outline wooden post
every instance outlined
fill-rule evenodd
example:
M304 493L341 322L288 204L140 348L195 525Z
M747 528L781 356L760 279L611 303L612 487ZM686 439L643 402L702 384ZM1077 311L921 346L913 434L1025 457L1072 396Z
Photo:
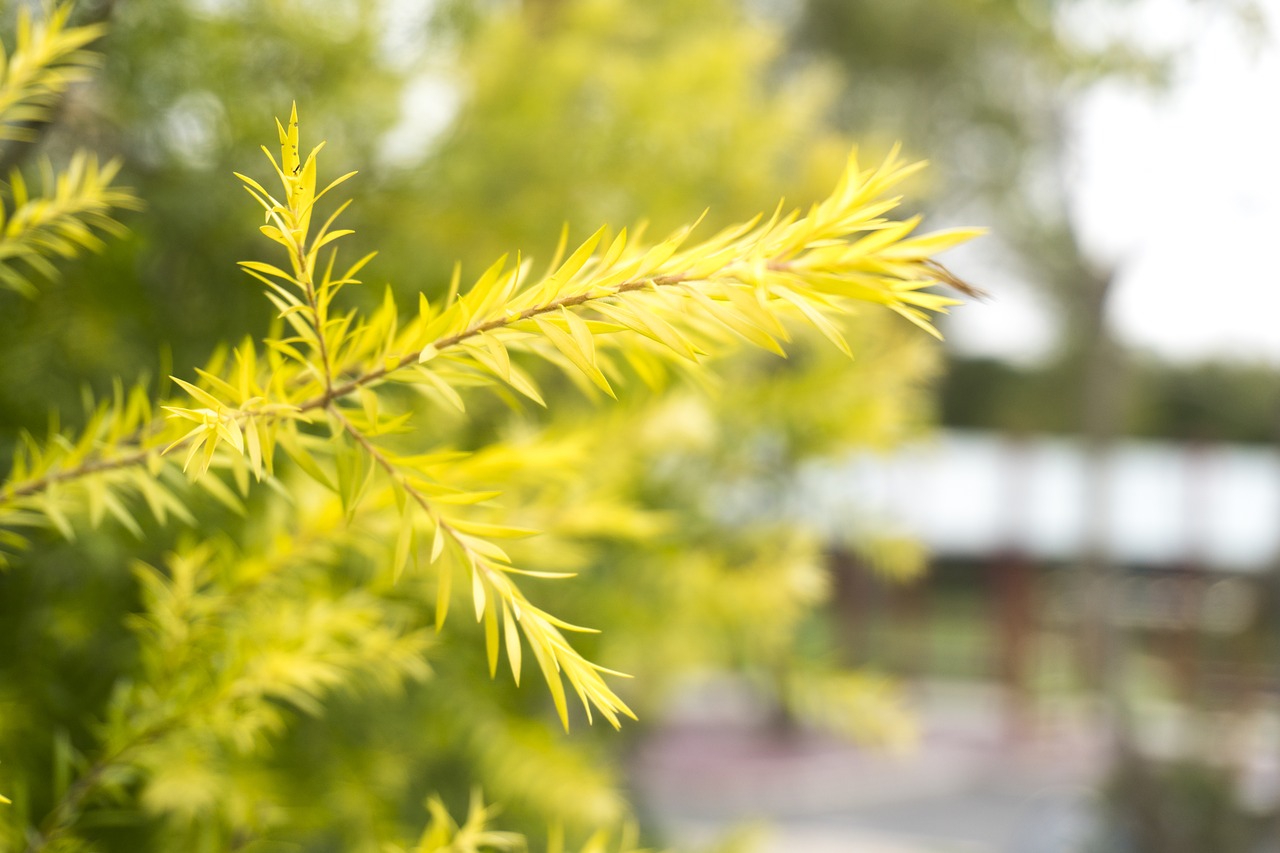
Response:
M838 549L830 552L828 559L833 583L832 602L836 618L835 630L843 660L850 665L866 664L872 656L872 634L870 620L873 613L874 597L873 580L857 558L847 550Z
M1015 744L1025 741L1033 732L1034 714L1030 676L1035 664L1034 645L1034 597L1032 569L1028 560L1018 552L1010 550L997 556L992 566L997 605L997 673L1004 688L1005 730L1007 739Z

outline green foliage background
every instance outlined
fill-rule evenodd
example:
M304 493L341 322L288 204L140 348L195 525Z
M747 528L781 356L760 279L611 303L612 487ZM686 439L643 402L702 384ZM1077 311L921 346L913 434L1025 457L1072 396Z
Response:
M847 144L825 123L837 85L831 73L777 62L781 42L730 4L569 2L482 13L444 6L434 20L395 19L392 32L428 40L440 53L418 61L389 44L387 8L281 3L194 6L174 1L82 9L110 21L101 74L60 102L57 121L40 129L40 148L56 161L82 145L124 161L120 180L148 204L125 237L70 265L32 301L1 291L0 403L6 443L26 429L43 436L51 406L74 428L83 388L101 398L116 376L187 374L226 341L266 334L271 312L234 263L262 257L262 240L244 225L254 213L229 173L255 163L265 121L294 97L303 105L308 139L322 129L331 175L361 167L351 218L361 236L384 250L363 277L390 283L404 302L418 290L441 296L455 258L477 271L505 250L549 254L564 222L574 235L647 217L657 237L713 206L705 233L790 193L798 205L817 200L834 181ZM560 733L545 690L486 678L481 630L455 615L441 635L418 630L419 582L386 588L380 548L395 532L347 526L342 507L291 478L293 509L258 489L244 508L205 478L203 492L180 489L170 524L110 522L67 543L50 531L1 580L0 776L12 798L4 844L35 849L224 849L288 839L310 849L376 849L426 822L422 799L434 792L459 816L474 785L504 805L503 823L541 839L548 824L567 826L571 840L628 816L616 759L637 731ZM820 544L808 533L727 518L719 499L742 476L783 478L797 460L851 442L886 445L920 428L930 410L922 386L936 368L934 349L901 319L869 310L850 327L854 361L800 337L789 360L744 354L709 371L664 370L630 386L621 405L606 408L578 394L564 374L536 369L551 411L470 397L466 419L433 409L430 442L480 451L455 474L502 480L506 500L548 535L530 552L535 566L581 572L575 581L538 586L538 600L564 618L608 629L578 645L587 656L638 676L625 699L650 720L686 673L730 666L749 674L791 711L870 736L903 737L898 707L879 681L805 652L807 621L826 593ZM457 81L462 106L445 134L407 160L379 156L411 81L423 72ZM914 572L916 559L865 531L852 543L884 556L886 571ZM462 842L438 812L417 849ZM8 148L5 157L27 162L30 148ZM509 837L479 839L500 849Z

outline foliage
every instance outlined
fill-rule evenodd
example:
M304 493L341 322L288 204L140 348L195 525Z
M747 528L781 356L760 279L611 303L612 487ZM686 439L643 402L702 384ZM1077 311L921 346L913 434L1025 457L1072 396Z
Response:
M131 195L110 186L119 166L118 162L100 166L95 156L81 151L56 178L50 164L42 164L42 192L33 198L21 173L16 169L7 177L8 206L0 204L0 288L9 288L30 297L36 294L30 279L31 271L53 279L57 273L48 256L72 258L81 250L98 250L102 245L93 228L119 235L118 227L110 215L113 210L135 206ZM68 27L70 6L57 7L46 19L34 21L28 8L19 9L15 48L11 56L0 50L0 140L29 141L34 138L33 126L48 120L59 97L74 83L84 80L95 64L95 55L83 49L101 34L99 26Z
M157 424L140 389L100 409L84 433L43 447L31 440L16 454L5 490L8 517L48 516L63 527L71 488L81 492L95 522L108 512L129 528L140 530L121 496L138 494L161 522L177 503L171 491L145 485L165 475L165 454L180 451L183 471L202 484L211 465L228 470L241 488L274 472L277 445L316 481L338 492L347 513L355 513L371 484L386 486L401 515L392 571L397 579L423 538L428 539L431 564L448 554L468 577L478 619L486 619L491 671L496 665L501 627L515 678L521 670L514 624L519 623L568 723L555 672L562 670L582 699L612 721L624 707L586 663L572 654L557 628L568 628L526 601L512 577L529 573L489 540L526 537L532 530L475 520L441 507L483 504L497 495L444 482L437 472L454 464L454 452L405 454L373 439L415 430L411 412L377 391L387 384L407 386L439 404L466 410L457 388L500 381L542 406L542 394L512 353L541 356L586 379L611 397L624 368L612 352L627 331L634 334L620 356L650 372L672 357L693 361L737 337L780 354L789 334L781 318L792 315L812 325L846 353L850 348L832 319L853 299L883 305L932 332L925 310L938 311L955 300L922 290L950 276L929 259L933 253L968 238L972 232L954 231L908 238L916 222L881 219L894 204L879 197L909 170L892 159L877 169L861 170L855 158L833 195L802 218L797 212L744 223L686 249L687 228L651 248L629 250L625 230L605 244L603 228L562 260L563 248L542 277L528 277L529 265L499 260L462 294L456 278L445 304L434 306L422 295L416 315L402 323L390 298L367 320L349 312L331 316L335 298L371 256L334 275L336 250L322 261L321 248L352 232L333 228L336 213L311 235L313 206L349 173L317 191L317 152L300 159L296 113L281 135L281 201L251 177L239 176L268 214L262 233L287 250L289 270L259 261L242 263L261 282L293 334L269 340L264 366L252 345L236 347L225 364L199 369L199 384L174 378L188 396L185 406L166 406L168 424ZM345 449L301 427L327 418L330 433L351 439ZM451 571L444 570L437 623L447 614ZM237 498L224 486L207 486L233 504ZM315 457L328 457L331 473Z
M395 198L396 186L417 197L414 238L424 240L427 258L448 265L461 245L479 257L495 256L511 247L554 242L563 221L575 230L595 229L597 223L647 221L657 232L669 232L706 211L712 228L731 224L732 210L760 210L774 205L783 187L792 200L807 204L825 194L849 145L823 122L835 93L833 76L814 66L782 68L782 38L747 19L735 3L722 0L693 4L659 0L639 8L617 0L572 0L479 16L455 50L457 56L439 73L460 88L457 118L433 145L418 145L419 164L404 170L385 198ZM876 159L888 149L863 149Z
M1119 431L1128 436L1195 441L1269 443L1276 435L1276 412L1280 407L1273 369L1261 364L1170 364L1151 358L1135 357L1126 372L1128 390L1124 398ZM1019 368L993 361L972 360L955 363L942 390L940 415L948 425L976 429L1008 429L1066 434L1074 430L1079 420L1074 399L1060 394L1060 387L1079 380L1076 364L1057 364L1031 368Z
M1264 845L1277 816L1273 813L1261 813L1242 806L1239 774L1211 759L1187 758L1157 760L1132 753L1123 754L1105 781L1096 816L1095 837L1088 838L1086 848L1091 853L1109 853L1114 850L1184 852L1203 850L1238 851L1255 850Z
M0 139L29 141L34 137L30 125L48 120L53 107L72 84L84 80L96 63L96 55L83 49L102 34L101 27L89 26L68 27L71 6L63 5L53 9L46 19L34 20L28 7L19 8L14 50L11 55L0 50L0 113L4 117L0 127Z
M0 159L0 178L8 178L9 164L44 155L63 163L80 146L96 151L103 162L120 162L118 181L146 200L149 216L127 218L131 231L62 270L85 286L45 290L40 300L14 299L0 287L0 310L21 333L0 338L0 418L15 429L42 430L50 403L66 414L79 409L83 385L109 395L115 377L173 373L166 365L202 363L219 343L248 334L261 338L269 326L253 288L238 286L233 265L256 250L257 233L238 226L243 192L224 176L257 158L261 119L287 109L292 98L309 104L308 119L329 129L329 162L365 170L360 206L383 188L375 167L379 141L395 118L405 72L383 48L383 4L314 0L303 9L293 0L263 0L251 3L194 3L189 0L150 0L145 4L79 0L74 20L98 20L89 32L107 32L92 80L70 89L58 108L56 122L38 127L39 145L8 146ZM387 269L395 279L412 280L399 269Z
M499 703L540 704L527 688L514 698L474 701L473 662L493 673L504 655L515 681L536 666L560 721L569 726L569 686L590 719L597 712L616 726L636 702L597 660L612 660L611 630L598 640L537 603L553 596L569 610L619 615L643 564L615 573L599 568L573 583L545 583L576 569L624 563L637 544L673 525L628 496L646 459L676 450L656 411L574 424L524 416L504 433L487 424L491 397L518 407L560 405L564 380L611 397L624 387L705 375L709 359L746 341L767 352L811 352L804 329L846 353L865 347L848 315L857 304L884 307L931 331L930 315L955 301L924 289L954 280L931 256L973 233L964 230L912 237L915 219L893 220L887 191L914 170L891 157L869 170L852 158L834 193L802 215L783 208L696 242L686 227L653 245L604 228L573 249L564 241L543 274L524 258L498 260L465 289L458 271L444 295L417 293L409 310L389 289L380 301L350 295L371 255L338 265L336 241L349 236L322 196L349 177L320 181L318 148L303 156L295 114L279 131L278 191L256 177L240 176L267 216L262 232L285 258L243 262L280 313L260 349L251 339L222 350L158 401L145 381L89 405L84 424L22 437L0 490L0 535L13 563L5 584L107 583L127 611L134 660L109 677L99 719L88 726L73 702L51 759L37 747L5 752L14 802L5 843L52 850L84 846L239 847L274 838L367 849L403 836L405 795L415 789L378 727L380 719L448 721L439 734L516 795L542 798L537 814L565 813L553 798L590 781L574 771L548 785L550 736ZM689 558L707 569L676 587L687 623L770 627L752 639L777 655L792 644L796 621L822 592L808 550L792 536L793 548L729 557L706 544ZM514 840L486 829L491 812L476 800L460 828L436 799L418 849L500 848ZM6 745L45 729L36 703L16 692L2 696ZM796 703L828 712L851 685L818 680L796 693ZM609 823L622 813L615 800L570 797L599 807L587 817ZM648 428L652 455L620 459ZM114 571L131 549L144 558L127 578ZM680 477L651 477L642 482L679 491ZM343 714L361 723L325 729L325 719ZM698 406L680 386L670 405ZM54 532L77 543L58 557ZM724 586L727 563L745 583ZM105 554L97 527L114 528ZM632 632L632 641L657 634L651 625ZM427 751L439 746L425 735L412 748ZM448 622L456 606L477 617ZM779 568L793 588L778 596ZM45 591L15 601L58 599Z

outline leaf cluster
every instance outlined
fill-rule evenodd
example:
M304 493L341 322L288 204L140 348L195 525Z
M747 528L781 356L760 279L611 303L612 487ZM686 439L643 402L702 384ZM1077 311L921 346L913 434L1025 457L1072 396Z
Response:
M30 515L46 507L49 486L80 479L108 513L128 519L120 491L145 488L127 481L129 470L146 463L158 475L166 454L181 450L185 472L206 485L211 465L230 470L244 492L250 478L272 477L278 446L312 478L338 492L350 512L372 488L387 490L401 516L392 569L397 576L410 560L439 565L438 625L449 609L454 572L463 572L477 620L485 622L491 672L504 647L515 679L521 672L523 635L567 725L563 675L589 714L595 709L615 725L629 710L601 677L608 671L576 654L562 632L583 630L532 605L518 585L519 576L547 576L516 565L498 541L534 532L480 519L460 508L493 502L495 492L462 490L439 475L449 456L400 453L385 437L411 429L412 410L396 410L387 388L408 388L440 404L466 408L459 386L501 383L541 404L542 396L519 363L521 356L545 359L610 395L623 374L615 349L641 377L672 361L695 362L737 338L782 355L790 318L811 325L845 353L849 346L832 318L848 311L854 301L882 305L932 332L926 312L941 310L956 300L924 289L949 277L930 256L973 235L964 229L910 238L917 221L884 219L896 202L883 193L913 170L892 158L878 168L862 169L854 156L832 195L802 216L798 211L748 221L691 246L686 228L652 247L629 246L625 230L606 242L603 228L571 252L560 251L541 277L528 277L528 263L497 261L463 292L457 275L447 298L434 306L422 295L417 312L404 322L390 297L368 319L334 311L335 298L371 256L335 275L336 247L323 258L320 250L351 232L333 227L342 206L311 234L313 205L349 174L317 190L317 150L300 157L296 114L280 130L281 158L271 160L282 190L278 199L253 178L241 177L268 217L262 233L286 251L288 267L248 261L244 268L264 283L291 335L270 339L264 366L253 347L238 346L227 369L200 371L197 382L179 381L189 404L166 406L169 424L142 423L142 404L104 409L105 441L82 437L65 453L47 453L28 444L15 460L0 510ZM344 441L325 439L308 429L320 422ZM174 422L190 426L175 435Z
M384 847L385 853L496 853L500 851L522 851L526 849L525 839L519 835L490 829L487 824L495 813L494 807L485 805L478 792L473 792L465 822L459 824L451 817L443 803L436 797L429 798L426 804L431 819L417 842L407 846L388 844ZM577 853L646 853L635 846L634 833L624 831L616 844L611 844L609 834L603 830L592 834ZM551 832L546 848L549 853L566 853L564 831L557 826Z
M52 280L58 272L50 258L71 258L83 251L98 251L104 245L94 230L119 237L122 227L111 217L114 210L137 208L137 201L129 191L111 185L120 163L100 164L94 155L79 150L64 169L56 170L47 160L41 164L41 191L33 196L20 170L13 169L3 187L7 200L0 202L0 286L30 297L36 292L29 275L36 273ZM53 6L46 18L34 19L28 7L19 8L15 49L9 54L0 44L0 140L27 142L35 140L34 125L49 120L53 107L72 84L85 80L98 63L98 56L86 48L103 34L100 26L69 26L71 4Z
M20 6L17 11L17 25L13 49L9 52L0 44L0 140L32 141L35 137L32 125L48 120L54 108L70 86L87 79L99 63L99 56L85 48L104 34L101 25L75 26L69 24L73 5L59 2L43 17L34 17L29 6Z
M96 754L65 747L52 811L34 822L33 849L74 849L92 811L132 805L163 821L174 844L238 846L271 834L286 818L262 804L264 746L363 685L385 695L429 677L427 661L450 612L460 607L475 620L450 632L479 641L491 677L504 655L517 685L531 655L561 722L569 727L571 690L589 720L598 713L616 727L632 712L613 671L596 662L594 632L537 604L542 581L563 581L586 562L573 540L600 534L646 536L667 522L628 506L581 498L546 512L567 478L628 447L629 432L562 433L462 450L448 424L467 419L487 393L516 407L554 405L556 372L591 395L615 396L635 382L657 387L669 376L704 374L710 359L745 344L784 357L808 329L848 356L847 318L862 305L881 308L933 333L930 317L956 301L929 288L958 283L932 256L974 234L967 229L912 236L918 219L894 219L892 189L916 169L892 156L870 169L851 156L833 193L806 211L777 210L696 241L690 226L652 244L637 231L600 229L575 247L566 235L543 273L523 256L499 259L465 287L459 267L443 298L421 293L408 308L390 291L367 312L347 295L374 256L338 263L345 202L328 211L327 195L355 173L322 183L319 146L304 155L296 111L276 128L280 155L267 151L274 181L238 176L265 216L261 229L278 258L242 262L277 311L267 339L222 349L158 400L144 382L88 405L85 426L67 430L54 418L45 437L22 436L0 488L0 545L23 570L22 549L109 522L142 540L159 526L199 526L201 494L246 517L259 542L186 541L162 562L135 568L141 606L130 624L140 651L134 679L119 685L95 734ZM491 812L477 800L461 826L435 801L430 825L415 849L508 849L517 840L486 828ZM746 625L779 581L762 567L758 580L737 586L710 615ZM798 546L787 607L816 601L815 562ZM847 703L848 689L832 685L808 694L824 709ZM797 616L789 610L761 643L784 646ZM709 596L727 568L715 565L706 574ZM25 814L15 810L15 833L25 832ZM34 250L46 257L60 248L47 242ZM605 850L602 835L585 849Z

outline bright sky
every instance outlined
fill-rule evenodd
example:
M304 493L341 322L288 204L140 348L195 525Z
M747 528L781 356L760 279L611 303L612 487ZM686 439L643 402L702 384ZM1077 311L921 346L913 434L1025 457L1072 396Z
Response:
M1069 22L1085 39L1115 35L1158 48L1175 48L1178 62L1174 83L1166 93L1116 85L1102 86L1087 97L1077 113L1075 217L1087 250L1120 270L1111 321L1124 342L1177 361L1222 358L1280 364L1280 0L1259 0L1268 21L1266 37L1253 38L1218 0L1143 0L1134 4L1088 3ZM1027 359L1042 354L1051 322L1041 301L1015 282L991 282L999 297L983 306L962 312L950 334L960 349Z

